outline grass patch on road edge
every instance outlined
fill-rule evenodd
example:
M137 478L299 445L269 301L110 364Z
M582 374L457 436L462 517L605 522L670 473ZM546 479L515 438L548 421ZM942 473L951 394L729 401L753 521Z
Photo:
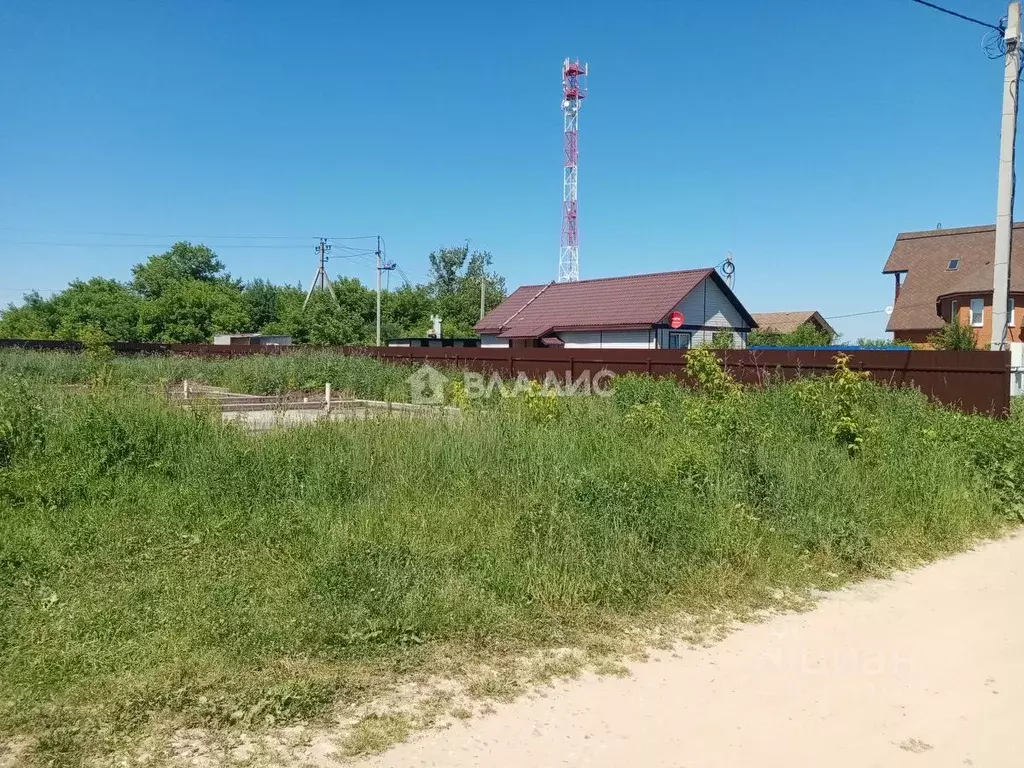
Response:
M1012 525L1023 486L1021 419L999 422L935 409L916 394L827 379L740 393L711 377L697 394L645 377L623 377L612 399L563 400L541 409L530 398L502 400L455 423L375 421L317 425L256 436L117 385L34 400L28 387L8 378L0 389L0 742L31 741L22 763L71 765L126 751L154 732L259 730L291 723L328 722L340 706L360 705L403 681L433 676L466 680L484 698L514 697L528 683L573 672L553 663L521 680L501 662L559 649L593 647L605 659L650 643L650 629L681 611L708 621L779 604L778 595L832 587L953 552ZM367 725L360 752L402 729Z

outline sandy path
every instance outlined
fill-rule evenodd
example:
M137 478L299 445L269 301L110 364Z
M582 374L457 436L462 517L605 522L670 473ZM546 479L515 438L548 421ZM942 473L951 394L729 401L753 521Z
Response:
M589 677L559 686L545 698L525 699L499 708L494 714L423 735L361 765L394 768L441 766L448 768L543 768L561 766L664 768L850 766L1024 766L1024 536L1016 536L888 581L866 583L827 599L810 613L785 616L741 630L710 649L665 654L648 663L633 665L631 679Z

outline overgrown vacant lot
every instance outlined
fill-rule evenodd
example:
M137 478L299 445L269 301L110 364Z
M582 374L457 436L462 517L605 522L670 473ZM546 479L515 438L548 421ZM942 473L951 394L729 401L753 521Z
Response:
M238 393L269 395L296 390L321 389L329 381L337 394L396 402L409 400L408 376L416 370L408 366L391 365L371 358L340 355L314 349L310 351L300 350L284 355L258 355L228 359L209 359L167 356L130 356L107 360L92 354L72 354L15 350L0 350L0 376L21 378L29 382L56 384L86 384L101 379L105 383L126 386L172 384L185 380L223 387Z
M557 646L587 648L620 628L672 615L767 605L772 591L827 587L953 551L1014 524L1024 499L1024 420L994 421L935 409L914 393L882 390L840 371L835 378L740 393L708 366L699 393L642 377L619 378L613 398L509 397L468 409L463 420L334 422L254 437L200 412L177 409L132 387L100 384L81 394L41 387L7 371L0 385L0 742L25 744L22 763L68 765L133 748L145 736L193 726L224 732L328 717L340 703L366 700L395 682L426 671L457 675L463 664Z

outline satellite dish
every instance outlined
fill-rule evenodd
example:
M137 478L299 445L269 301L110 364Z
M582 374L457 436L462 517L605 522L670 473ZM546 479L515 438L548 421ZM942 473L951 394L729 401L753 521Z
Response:
M889 316L891 316L893 312L893 306L887 306L885 309L885 313Z
M684 323L684 315L680 312L676 311L672 312L669 318L669 324L671 328L676 329L681 328Z

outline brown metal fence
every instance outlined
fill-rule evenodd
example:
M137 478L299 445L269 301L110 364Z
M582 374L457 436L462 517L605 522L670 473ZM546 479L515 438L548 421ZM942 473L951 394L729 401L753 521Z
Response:
M417 365L448 366L484 373L496 372L504 378L516 378L520 373L542 381L550 372L565 382L567 375L574 382L587 373L592 377L604 369L618 374L632 372L685 379L685 364L681 350L601 349L358 347L331 347L340 354L369 356L395 363ZM868 371L874 381L895 386L914 386L936 401L964 411L1001 416L1010 411L1010 352L967 352L920 350L860 350L848 352L851 369ZM817 375L833 370L836 351L828 350L781 349L777 350L726 350L717 352L732 376L745 383L763 384L772 379ZM309 347L241 346L198 344L117 343L110 345L120 354L166 354L229 358L242 356L293 353ZM81 350L80 343L0 339L0 347L66 351Z
M681 351L636 349L432 348L346 348L346 353L367 355L398 363L455 367L482 372L496 372L505 377L516 377L519 373L541 380L551 371L562 381L566 375L574 381L586 372L593 376L603 369L617 373L637 372L685 380L685 362ZM1010 356L1008 352L967 352L924 350L860 350L847 352L851 369L869 372L873 381L890 385L915 387L934 400L967 412L1006 415L1010 406ZM762 384L777 378L787 379L830 372L834 369L836 350L779 349L775 350L721 350L716 352L733 378L745 383Z

